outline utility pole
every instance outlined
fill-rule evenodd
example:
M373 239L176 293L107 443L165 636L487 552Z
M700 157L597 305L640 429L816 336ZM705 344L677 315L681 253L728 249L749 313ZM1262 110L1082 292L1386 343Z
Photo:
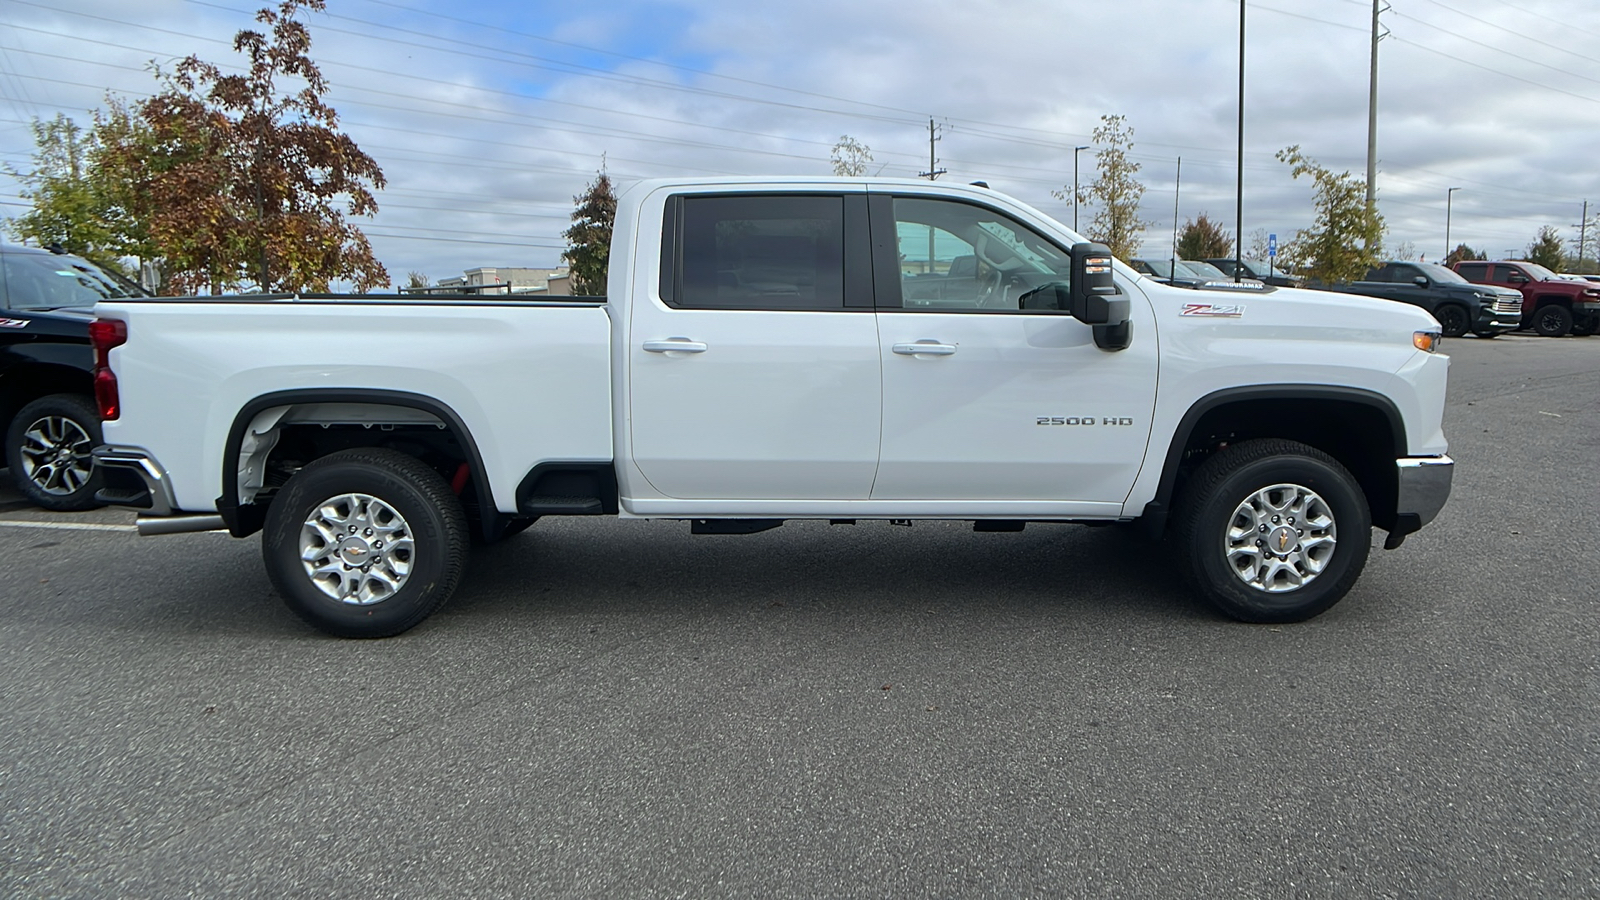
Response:
M1450 233L1452 202L1454 192L1461 189L1460 187L1451 187L1447 189L1447 208L1445 254L1442 258L1442 263L1448 265L1448 258L1453 249L1450 244Z
M1380 13L1387 10L1381 4L1382 0L1373 0L1372 8L1369 89L1368 135L1366 181L1366 204L1370 210L1375 204L1376 158L1377 137L1378 57L1379 42L1384 35L1380 33Z
M927 177L931 180L936 180L938 176L947 173L946 169L937 168L937 160L935 154L935 143L942 138L938 136L939 128L931 116L928 124L929 134L929 142L930 162L928 171L919 173L919 177Z
M1178 156L1175 180L1174 205L1174 217L1172 251L1169 274L1174 280L1176 277L1176 262L1178 258L1178 235L1179 227L1178 220L1180 212L1181 170L1181 156Z
M1078 232L1079 182L1079 154L1082 150L1089 149L1089 145L1074 147L1074 168L1073 191L1073 231Z
M1588 212L1588 201L1584 199L1582 215L1578 224L1580 235L1578 243L1578 251L1576 269L1580 271L1583 267L1586 244L1586 232L1589 219Z

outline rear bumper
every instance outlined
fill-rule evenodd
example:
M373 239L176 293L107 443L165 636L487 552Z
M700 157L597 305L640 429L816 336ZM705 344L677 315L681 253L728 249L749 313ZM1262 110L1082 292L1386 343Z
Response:
M169 477L151 454L142 448L110 445L102 445L95 448L92 455L96 468L104 472L107 486L98 492L96 499L105 504L131 508L159 516L172 515L177 511Z
M1398 492L1394 527L1390 529L1385 548L1392 549L1399 546L1406 536L1434 520L1449 498L1453 475L1453 460L1447 456L1433 457L1409 457L1396 459Z
M93 450L94 464L104 475L106 487L97 492L96 499L106 504L138 510L137 527L140 535L155 535L217 530L227 527L220 515L187 513L177 509L169 477L151 454L141 448L106 445L101 445Z

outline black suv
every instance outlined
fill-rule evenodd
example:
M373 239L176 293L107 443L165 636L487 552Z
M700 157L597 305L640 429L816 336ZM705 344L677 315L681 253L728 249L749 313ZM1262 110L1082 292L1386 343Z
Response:
M46 250L0 245L0 430L4 437L4 460L19 491L33 503L51 510L80 510L94 507L100 480L92 467L91 450L102 438L92 381L93 357L88 334L92 306L101 299L146 295L137 285L76 256Z
M1518 291L1491 285L1470 283L1458 273L1440 265L1405 261L1390 261L1370 269L1362 281L1329 286L1324 289L1399 301L1418 306L1429 312L1440 322L1443 336L1457 338L1470 330L1480 337L1491 337L1514 330L1520 325L1522 296Z
M1238 266L1241 278L1252 278L1277 287L1299 287L1304 285L1305 278L1287 273L1280 269L1276 269L1267 262L1249 259L1238 260ZM1234 274L1235 264L1234 258L1213 258L1204 261L1216 267L1231 278Z

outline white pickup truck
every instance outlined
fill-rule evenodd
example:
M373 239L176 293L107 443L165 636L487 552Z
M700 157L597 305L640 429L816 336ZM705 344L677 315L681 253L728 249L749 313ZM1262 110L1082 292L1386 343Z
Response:
M100 499L138 509L145 534L225 528L239 538L261 530L266 569L288 606L315 626L342 636L385 636L408 630L453 592L473 538L492 541L548 515L601 515L690 521L696 534L746 534L794 520L971 520L979 531L1014 531L1036 522L1140 523L1128 540L1165 541L1195 589L1224 613L1246 621L1302 621L1345 595L1367 560L1373 526L1387 530L1389 548L1431 520L1447 499L1453 466L1441 428L1447 369L1434 319L1412 305L1290 288L1247 296L1166 286L1141 276L1039 211L985 188L873 178L648 180L620 199L606 297L533 300L306 295L127 299L98 304L96 385L106 441L94 454L108 481Z

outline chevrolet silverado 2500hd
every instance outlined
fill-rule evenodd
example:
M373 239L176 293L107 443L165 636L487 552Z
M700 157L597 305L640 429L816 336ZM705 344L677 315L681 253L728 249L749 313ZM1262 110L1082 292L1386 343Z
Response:
M265 568L288 605L313 625L342 636L387 636L417 625L449 596L465 563L470 534L489 541L545 515L597 515L688 520L694 533L747 534L797 519L970 519L980 531L1018 530L1034 522L1142 522L1141 541L1169 536L1189 582L1224 613L1248 621L1297 621L1320 613L1345 595L1367 561L1373 525L1387 530L1389 548L1431 520L1445 503L1453 471L1441 425L1448 359L1437 352L1438 324L1418 308L1355 296L1282 289L1270 298L1199 293L1154 283L1033 208L986 188L871 179L740 179L645 181L623 194L616 217L606 298L532 301L303 295L135 300L100 303L94 331L107 500L140 509L145 533L225 528L238 537L261 531Z

